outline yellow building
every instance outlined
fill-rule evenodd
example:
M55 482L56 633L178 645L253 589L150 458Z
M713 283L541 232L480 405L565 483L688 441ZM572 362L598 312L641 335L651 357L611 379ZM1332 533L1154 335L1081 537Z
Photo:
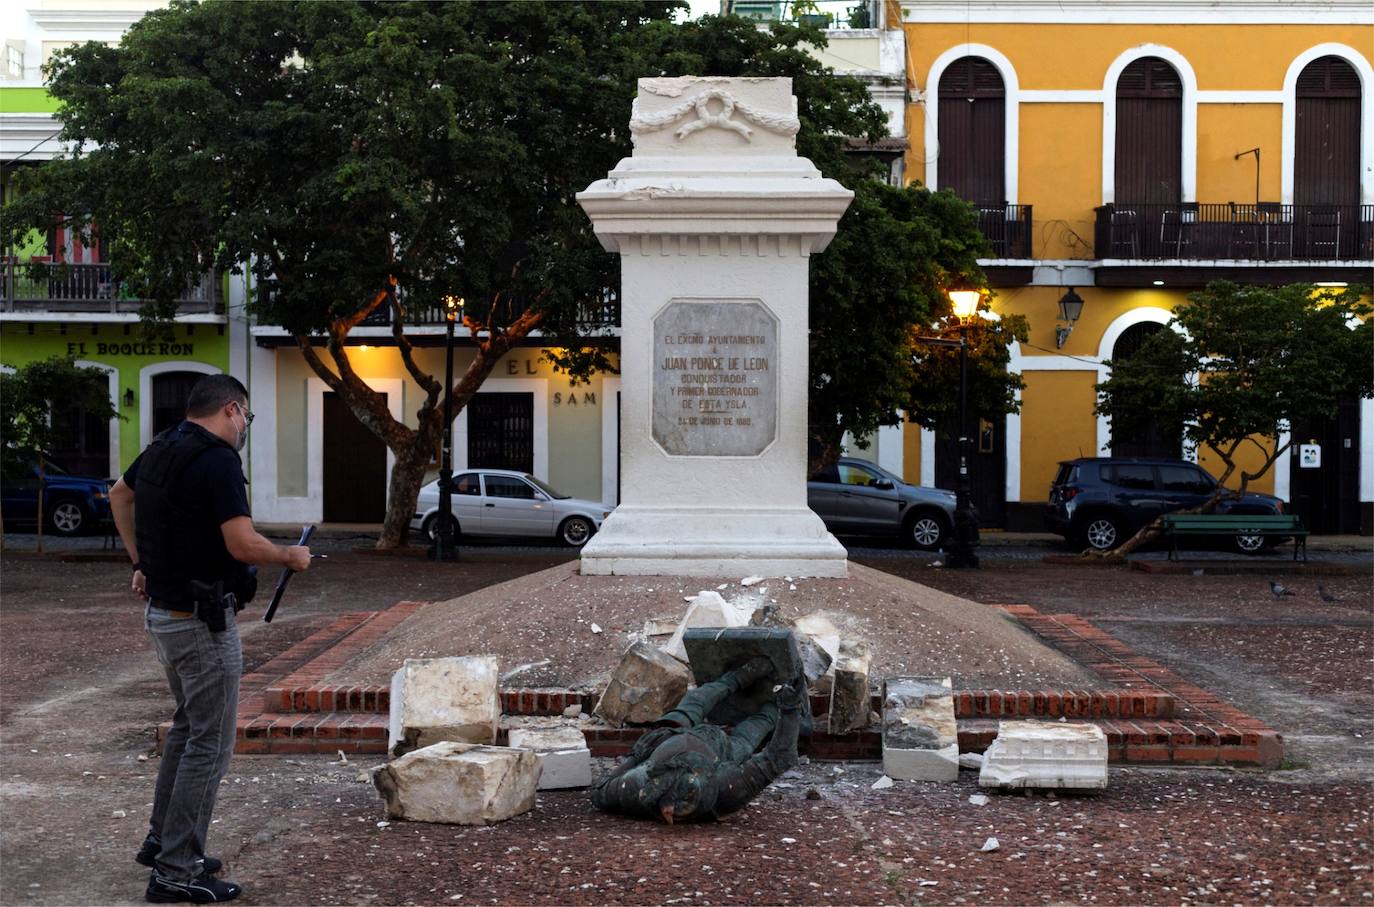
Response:
M1217 278L1261 284L1370 281L1374 248L1374 7L1366 2L1300 2L1288 5L1210 0L967 0L886 3L886 24L904 31L908 87L906 177L936 189L951 188L976 205L996 257L982 262L997 293L993 309L1027 315L1032 335L1012 356L1026 383L1020 414L982 424L972 472L980 508L993 524L1036 530L1058 461L1096 454L1190 456L1176 437L1113 438L1107 420L1094 416L1095 384L1108 375L1103 361L1122 356L1164 323L1186 294ZM1374 497L1374 400L1350 401L1335 422L1293 427L1294 434L1323 446L1322 467L1301 469L1296 456L1283 457L1255 489L1285 497L1315 531L1370 531ZM902 467L908 480L952 487L953 462L934 435L909 426L902 439ZM1071 321L1059 303L1082 299L1081 315Z

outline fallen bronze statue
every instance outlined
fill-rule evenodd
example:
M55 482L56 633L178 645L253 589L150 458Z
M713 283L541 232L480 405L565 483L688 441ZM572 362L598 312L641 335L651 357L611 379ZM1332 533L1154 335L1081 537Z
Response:
M758 656L689 692L678 705L655 722L656 727L638 740L629 756L609 776L591 787L592 804L605 811L666 822L711 821L739 810L798 760L797 743L807 691L805 677L779 678L772 660ZM764 701L752 714L735 723L730 732L706 720L716 708L741 692L773 689L772 701Z

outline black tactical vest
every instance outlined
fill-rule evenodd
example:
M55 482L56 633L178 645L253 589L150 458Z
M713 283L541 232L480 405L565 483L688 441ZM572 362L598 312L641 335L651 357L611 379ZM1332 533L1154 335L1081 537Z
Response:
M224 542L220 525L200 506L204 503L193 489L187 489L182 481L188 467L202 454L216 445L229 445L188 421L160 434L143 453L137 470L135 489L135 525L139 559L145 577L148 596L161 603L188 603L188 583L192 580L210 583L223 580L231 586L244 568L230 556Z

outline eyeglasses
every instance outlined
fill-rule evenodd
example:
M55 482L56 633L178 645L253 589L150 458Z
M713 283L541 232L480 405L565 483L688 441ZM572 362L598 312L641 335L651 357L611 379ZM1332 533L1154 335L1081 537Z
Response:
M245 408L242 404L238 404L240 411L246 419L246 425L250 426L254 420L255 414Z

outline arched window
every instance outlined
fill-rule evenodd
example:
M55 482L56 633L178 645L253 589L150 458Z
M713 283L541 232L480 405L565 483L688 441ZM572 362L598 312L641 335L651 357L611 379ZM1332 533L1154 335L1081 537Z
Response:
M1358 74L1350 63L1336 56L1324 56L1309 63L1298 76L1296 87L1294 183L1294 203L1298 205L1357 205L1360 200L1360 161L1361 87Z
M1172 65L1158 57L1143 57L1128 64L1118 78L1116 88L1116 125L1114 179L1114 199L1117 206L1154 204L1175 205L1182 201L1182 162L1181 157L1183 88L1181 78Z
M1123 424L1114 424L1111 439L1112 456L1180 457L1182 434L1180 425L1162 425L1152 418L1143 415L1139 418L1122 420ZM1128 359L1139 351L1142 346L1150 337L1167 328L1158 322L1141 322L1127 328L1114 343L1110 358L1114 363ZM1176 379L1182 381L1181 375Z
M939 188L952 190L962 198L979 206L1000 207L1006 203L1005 170L1005 87L1000 73L992 63L982 57L965 57L950 64L940 75L938 88L939 100L938 138L939 148Z

